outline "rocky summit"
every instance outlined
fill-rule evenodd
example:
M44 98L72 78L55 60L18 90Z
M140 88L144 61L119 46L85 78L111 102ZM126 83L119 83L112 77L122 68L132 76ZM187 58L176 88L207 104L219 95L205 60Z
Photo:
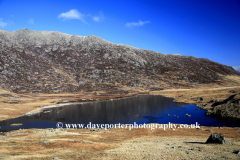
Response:
M217 63L205 58L198 58L191 56L172 55L159 53L153 51L141 49L121 44L115 44L93 35L87 36L70 35L58 32L48 31L36 31L25 29L21 29L16 31L11 32L0 30L0 87L9 91L17 93L56 93L65 92L96 91L103 90L111 92L121 92L126 93L130 90L136 89L141 90L160 90L166 88L178 88L191 87L203 84L216 83L220 84L224 82L224 77L231 75L240 76L240 72L236 71L231 67Z

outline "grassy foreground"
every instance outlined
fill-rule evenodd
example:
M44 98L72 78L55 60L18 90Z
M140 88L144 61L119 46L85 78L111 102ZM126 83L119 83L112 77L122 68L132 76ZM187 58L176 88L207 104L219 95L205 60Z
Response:
M104 130L106 129L91 131L88 129L27 129L7 132L0 136L0 158L9 160L12 159L59 159L220 159L240 159L240 154L235 154L234 152L240 149L240 128L229 128L225 127L221 128L213 127L203 127L203 130L195 129L178 129L174 130L170 129L165 130L161 129L157 129L153 130L149 129L112 129ZM214 144L205 144L206 141L211 134L212 133L220 133L225 136L225 138L231 142L231 144L218 145ZM211 128L212 132L207 131Z

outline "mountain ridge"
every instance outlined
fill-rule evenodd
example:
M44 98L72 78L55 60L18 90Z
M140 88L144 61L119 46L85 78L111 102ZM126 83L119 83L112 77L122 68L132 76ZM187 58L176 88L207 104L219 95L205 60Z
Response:
M191 56L171 55L160 53L154 51L136 48L131 46L120 44L115 44L93 35L85 36L69 35L64 33L53 31L34 31L26 29L22 29L11 32L0 30L0 46L2 46L0 50L0 84L2 88L17 93L24 93L28 92L41 93L79 92L85 90L89 91L102 90L106 90L126 92L133 89L144 90L160 90L166 88L172 88L191 87L202 84L216 83L220 85L223 84L224 76L231 75L240 76L240 72L236 71L231 67L210 60L205 58L198 58Z

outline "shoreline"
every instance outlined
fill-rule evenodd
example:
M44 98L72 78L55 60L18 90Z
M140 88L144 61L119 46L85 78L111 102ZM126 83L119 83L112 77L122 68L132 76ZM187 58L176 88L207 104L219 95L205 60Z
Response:
M151 95L149 94L138 94L140 95L129 96L131 97L126 97L115 99L110 99L98 101L92 101L84 102L68 103L62 103L51 106L47 106L39 107L39 110L38 110L34 112L32 111L28 112L25 114L24 115L30 116L34 114L41 113L39 112L44 112L44 109L48 109L60 107L71 105L76 105L90 103L102 102L109 101L124 99L129 98L135 97L143 95ZM19 117L15 117L13 118L17 118Z
M20 95L8 93L10 98L18 96L20 100L14 100L18 102L15 104L10 104L14 107L9 107L4 103L0 103L0 108L3 112L0 113L0 121L19 117L25 115L29 115L44 111L46 109L68 105L75 105L85 103L99 102L103 101L114 100L133 97L141 95L161 95L169 98L173 98L174 101L178 103L195 104L199 108L203 109L207 112L211 108L211 104L209 101L219 98L219 101L227 98L228 96L236 94L236 93L229 93L229 91L235 89L240 94L240 89L239 85L234 87L227 87L204 89L169 89L158 91L154 91L141 93L119 94L111 95L104 93L91 92L85 93L74 93L52 94L28 94ZM80 101L82 102L70 103L61 103L67 101L71 102L72 101ZM210 96L206 95L206 92L209 92ZM16 111L14 114L10 112L12 111ZM203 100L199 99L204 96ZM9 112L4 113L7 109ZM57 105L56 102L61 102ZM31 102L35 100L35 103ZM213 93L217 91L218 93ZM201 107L201 105L205 107ZM24 97L31 97L27 98Z

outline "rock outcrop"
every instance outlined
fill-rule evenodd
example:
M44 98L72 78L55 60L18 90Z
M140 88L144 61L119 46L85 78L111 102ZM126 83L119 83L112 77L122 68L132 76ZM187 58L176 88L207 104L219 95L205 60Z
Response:
M211 108L206 111L206 115L214 116L225 117L229 117L240 118L240 94L236 94L231 96L230 97L223 101L213 103Z
M224 136L220 134L211 134L207 141L206 142L206 143L210 143L223 144L229 144L231 143L227 140L226 140Z
M240 72L236 71L231 67L214 62L204 58L198 58L191 56L168 55L148 50L144 50L129 46L120 44L114 44L103 39L92 35L88 36L82 36L70 35L58 32L42 31L35 31L26 29L22 29L12 32L0 31L0 87L15 93L23 93L27 92L40 93L48 93L75 92L83 90L93 91L94 90L109 90L113 91L120 90L125 93L131 88L147 89L152 90L160 90L164 88L191 86L201 83L217 83L222 78L218 75L240 75Z

